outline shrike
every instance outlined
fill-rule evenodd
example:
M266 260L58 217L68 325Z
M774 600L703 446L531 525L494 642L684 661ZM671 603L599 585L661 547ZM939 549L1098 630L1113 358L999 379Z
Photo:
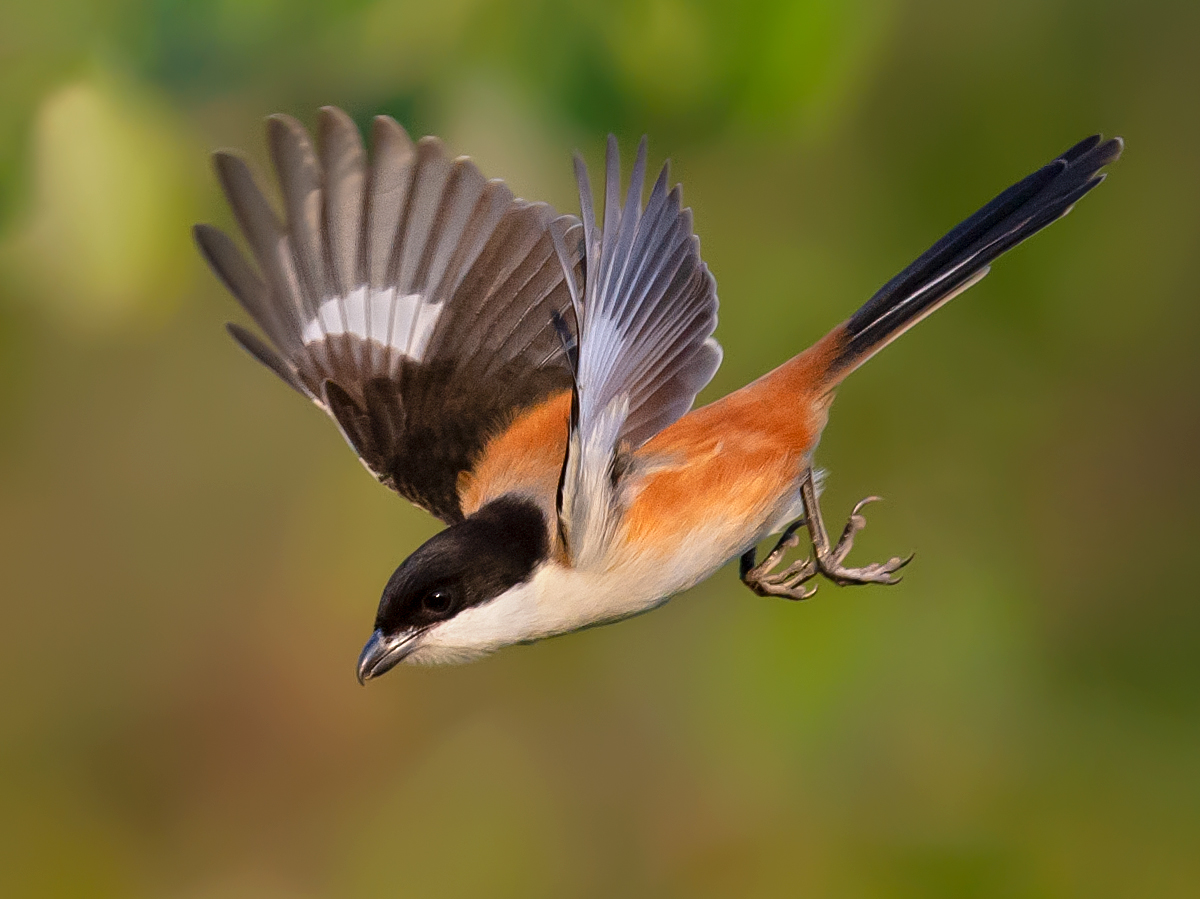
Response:
M485 179L467 158L451 158L435 137L414 142L391 118L376 118L369 161L354 123L340 109L321 110L316 151L303 126L283 115L268 119L269 142L286 215L281 222L240 156L219 151L214 165L256 265L248 264L229 236L208 225L196 226L195 237L210 265L266 336L229 324L240 346L331 416L368 470L382 482L448 525L401 563L387 584L357 670L362 682L401 662L463 662L495 650L646 612L740 556L743 582L758 594L805 600L818 573L839 584L894 584L907 558L849 568L844 561L864 523L859 502L835 542L823 523L812 459L839 383L909 327L984 277L992 260L1057 219L1106 176L1098 172L1122 153L1122 140L1089 137L1007 190L957 226L812 347L725 398L692 411L693 400L720 365L715 281L700 256L691 216L663 168L642 206L647 147L642 140L623 200L616 140L608 138L602 220L597 220L585 165L576 157L581 219L515 197L502 181ZM808 527L812 556L778 570L801 525ZM755 562L756 543L783 531L764 563Z

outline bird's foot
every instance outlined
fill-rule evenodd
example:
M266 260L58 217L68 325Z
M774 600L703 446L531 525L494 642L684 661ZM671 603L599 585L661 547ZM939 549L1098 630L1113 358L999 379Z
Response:
M756 564L756 550L753 546L740 559L740 576L743 583L759 596L774 596L796 601L808 599L816 592L817 586L806 589L802 585L817 574L817 565L812 557L792 564L782 571L775 574L770 573L777 567L787 550L798 546L799 542L796 532L806 521L801 518L789 525L780 537L775 546L761 564Z
M806 600L816 593L817 586L805 587L806 583L819 573L841 586L868 584L895 585L902 579L895 574L912 560L913 554L905 558L893 557L887 561L854 568L844 566L843 561L852 549L855 536L867 525L861 509L880 498L873 496L861 500L854 508L836 545L831 546L819 514L814 496L808 499L808 506L815 511L808 517L799 519L787 527L768 556L759 565L756 561L756 549L752 547L740 558L740 574L742 582L759 596L775 596L793 600ZM774 573L787 550L799 546L798 529L807 523L814 547L814 555L792 564L778 573Z
M870 496L856 504L837 544L833 548L817 546L816 566L820 573L841 586L868 584L895 585L902 579L894 574L909 563L915 555L904 558L894 557L885 562L855 568L845 567L842 563L852 548L855 536L866 526L866 519L860 512L867 504L880 500L878 496Z

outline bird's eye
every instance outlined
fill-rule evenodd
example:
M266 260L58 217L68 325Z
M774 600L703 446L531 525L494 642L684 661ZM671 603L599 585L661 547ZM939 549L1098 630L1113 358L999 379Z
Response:
M444 589L432 590L424 596L422 600L422 605L423 609L430 613L437 615L445 614L451 607L453 599L451 593Z

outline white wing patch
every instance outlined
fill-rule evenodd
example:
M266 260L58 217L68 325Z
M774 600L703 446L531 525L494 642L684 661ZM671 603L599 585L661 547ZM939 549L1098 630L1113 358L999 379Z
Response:
M303 341L307 345L321 342L328 336L350 334L394 349L418 362L422 360L445 304L428 302L421 294L399 294L395 287L385 289L369 288L364 285L353 290L346 298L336 297L324 300L318 310L317 317L308 322L303 331Z

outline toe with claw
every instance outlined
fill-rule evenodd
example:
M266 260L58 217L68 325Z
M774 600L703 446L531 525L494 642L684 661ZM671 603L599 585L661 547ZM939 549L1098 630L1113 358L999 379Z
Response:
M909 563L915 555L904 558L894 557L883 563L877 563L857 568L846 567L842 563L852 548L855 536L866 526L866 520L860 511L869 503L879 501L880 497L870 496L857 503L845 526L836 546L824 553L817 549L817 565L821 573L841 586L872 583L892 585L900 582L901 578L893 574Z
M772 574L788 549L798 546L799 542L796 532L806 521L802 518L791 524L783 533L770 553L761 564L756 564L756 551L753 547L740 558L740 575L743 582L756 594L762 596L774 596L796 601L806 600L816 593L817 587L806 588L802 585L817 574L817 565L811 557L792 564L780 572Z

